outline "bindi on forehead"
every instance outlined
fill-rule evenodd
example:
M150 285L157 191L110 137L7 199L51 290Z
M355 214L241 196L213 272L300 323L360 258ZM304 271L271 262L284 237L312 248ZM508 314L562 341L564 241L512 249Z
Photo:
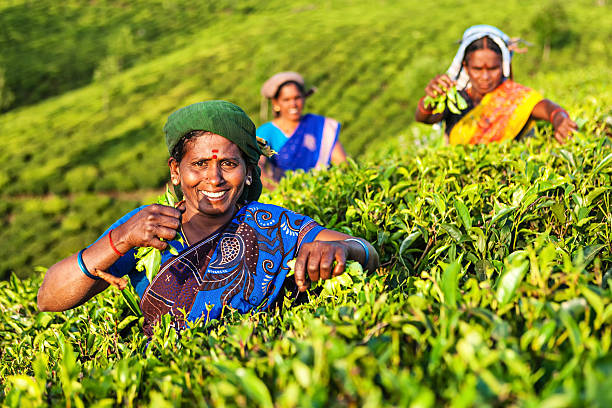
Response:
M216 159L218 158L217 153L219 152L218 149L212 149L212 159Z

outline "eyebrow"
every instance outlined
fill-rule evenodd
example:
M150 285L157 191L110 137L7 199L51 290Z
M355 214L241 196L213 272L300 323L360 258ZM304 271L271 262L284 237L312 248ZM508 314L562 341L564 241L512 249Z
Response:
M212 157L196 158L194 158L193 162L196 162L201 160L205 160L207 161L215 159L222 160L233 160L238 161L240 160L240 156L235 156L219 157L213 152Z

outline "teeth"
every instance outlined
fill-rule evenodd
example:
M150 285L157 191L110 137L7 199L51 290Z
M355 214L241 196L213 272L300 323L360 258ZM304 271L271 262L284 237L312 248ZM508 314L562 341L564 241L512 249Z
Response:
M225 193L225 191L218 192L200 191L202 194L210 198L218 198L222 197Z
M293 114L298 113L298 109L290 109L289 112L291 114Z

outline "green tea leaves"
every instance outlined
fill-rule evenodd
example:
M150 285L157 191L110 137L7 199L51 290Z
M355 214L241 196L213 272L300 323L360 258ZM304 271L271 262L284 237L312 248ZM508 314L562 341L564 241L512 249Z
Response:
M504 306L512 300L525 274L529 267L529 262L524 251L516 251L508 257L506 267L502 275L497 282L496 298L500 305L500 306Z
M159 270L161 263L161 251L152 247L146 247L144 248L138 248L135 257L137 260L136 269L139 271L144 271L149 282L152 283ZM178 199L170 189L169 185L167 185L164 194L158 197L157 204L160 204L174 207L177 203ZM172 255L177 256L179 251L170 244L168 244L168 250ZM175 239L182 243L183 241L182 236L177 232Z
M465 204L464 205L463 201L457 199L457 200L454 201L454 206L464 227L468 230L472 227L472 220L470 216L469 211Z
M448 89L445 93L434 98L427 96L424 98L423 102L426 108L434 108L432 112L436 114L444 112L445 108L448 107L449 111L455 114L460 114L462 110L466 109L468 105L465 100L457 90L455 86Z
M457 303L458 295L459 297L458 281L458 277L461 267L458 262L454 262L447 266L442 274L441 285L441 289L444 296L444 303L451 307L455 307Z

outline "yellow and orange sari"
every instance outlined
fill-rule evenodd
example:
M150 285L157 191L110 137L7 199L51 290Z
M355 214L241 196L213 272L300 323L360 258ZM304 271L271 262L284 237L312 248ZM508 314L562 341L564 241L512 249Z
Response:
M530 121L531 111L544 97L536 91L508 79L493 91L485 95L479 104L471 110L452 127L449 136L449 144L475 144L505 141L516 138L522 130L529 131L533 125L533 120Z

